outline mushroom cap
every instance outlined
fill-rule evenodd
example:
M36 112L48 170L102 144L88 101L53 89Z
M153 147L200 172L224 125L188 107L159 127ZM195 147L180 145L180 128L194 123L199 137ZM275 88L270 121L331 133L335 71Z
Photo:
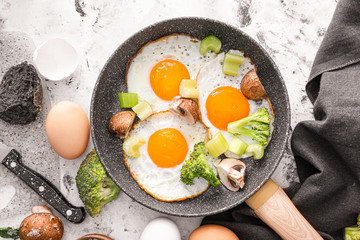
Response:
M136 116L134 112L130 111L121 111L112 116L112 117L109 122L109 131L114 135L121 138L122 139L126 138L131 128Z
M38 206L33 206L31 210L32 213L51 213L52 215L52 210L48 207L44 205L40 205Z
M99 234L89 234L84 236L83 236L77 239L78 240L115 240L107 236Z
M241 87L241 91L248 99L255 100L259 100L264 99L267 95L265 89L264 89L258 76L254 70L250 70L243 78L241 84L240 89Z
M179 97L175 97L172 101L171 105L169 110L174 113L179 115L179 116L184 118L188 123L192 125L196 123L200 118L200 112L198 104L192 99L183 98Z
M215 165L217 169L220 179L220 180L225 187L232 191L237 191L245 185L244 180L245 176L246 164L244 163L240 160L232 158L227 158L220 161L215 162Z
M52 214L48 213L34 213L23 220L20 226L19 231L19 235L21 240L61 240L63 235L64 228L62 223L60 219Z

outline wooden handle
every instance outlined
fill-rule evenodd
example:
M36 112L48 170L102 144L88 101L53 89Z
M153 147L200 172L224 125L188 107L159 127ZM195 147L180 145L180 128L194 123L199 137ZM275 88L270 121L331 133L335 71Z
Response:
M283 190L270 179L261 189L245 202L255 211L257 216L276 232L281 238L288 240L304 240L310 239L314 240L323 239L318 233L301 214Z

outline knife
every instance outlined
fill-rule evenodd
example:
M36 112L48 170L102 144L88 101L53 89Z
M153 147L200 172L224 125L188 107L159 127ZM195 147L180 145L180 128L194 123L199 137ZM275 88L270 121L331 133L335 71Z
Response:
M85 216L85 209L82 207L77 207L68 202L61 192L47 179L35 171L29 168L22 163L21 157L20 153L13 149L5 145L0 142L0 160L3 159L1 163L23 181L48 203L68 220L73 223L80 223L84 220Z

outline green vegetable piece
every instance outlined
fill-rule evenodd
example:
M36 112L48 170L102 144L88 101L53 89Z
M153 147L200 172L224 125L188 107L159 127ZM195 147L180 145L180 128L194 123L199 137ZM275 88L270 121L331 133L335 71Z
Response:
M345 227L344 232L344 240L360 240L360 214L359 212L357 219L357 225L352 226L348 227Z
M244 57L239 55L228 53L226 53L224 59L223 63L223 67L222 69L224 74L226 74L230 75L237 76L239 72L239 68L242 63L243 63L244 59Z
M190 158L186 160L185 164L182 166L180 178L183 183L187 185L192 185L195 177L199 178L201 177L208 181L213 187L220 185L220 182L211 167L207 161L206 157L209 156L209 152L206 150L204 142L200 142L196 144L195 143L193 151L190 154Z
M251 137L262 145L266 145L268 142L268 138L270 135L270 117L268 112L265 107L249 116L233 122L229 123L227 130L231 133L235 135L246 135Z
M119 93L118 95L119 101L121 108L131 108L137 105L138 103L138 94L136 93Z
M234 137L230 143L229 145L229 149L228 150L238 155L238 156L242 156L243 154L246 150L248 146L248 145L237 137L234 136Z
M147 142L142 137L138 137L135 136L128 138L124 141L123 145L123 149L125 154L130 157L140 157L140 155L139 148L145 144Z
M200 93L201 92L197 89L196 88L196 81L194 80L187 79L183 79L180 84L179 92L182 97L187 98L198 98Z
M258 160L262 158L264 154L264 149L263 145L257 144L251 144L253 145L249 145L246 149L246 153L248 154L252 154L254 159L254 160Z
M210 35L206 37L201 41L201 42L199 51L201 55L205 55L209 50L213 51L215 53L219 53L220 50L222 45L221 41L215 36L214 35Z
M141 120L143 120L150 116L153 112L151 107L149 103L145 101L142 101L132 108L132 109L137 115Z
M222 132L217 132L214 137L205 144L205 146L213 157L216 158L220 155L227 151L229 147L229 145L226 140L221 133Z
M76 177L76 183L79 193L80 198L83 202L88 213L93 217L100 213L102 207L116 198L119 192L119 188L112 180L107 174L100 161L94 148L86 157L81 164Z
M19 239L19 230L18 228L14 228L8 227L6 228L0 228L0 236L1 238L10 239Z

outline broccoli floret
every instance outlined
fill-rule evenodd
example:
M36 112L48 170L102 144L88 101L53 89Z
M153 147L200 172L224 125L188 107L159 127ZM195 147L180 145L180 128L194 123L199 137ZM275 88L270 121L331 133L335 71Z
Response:
M350 227L346 227L344 230L344 240L360 240L360 213L357 218L357 225L355 225Z
M79 193L80 197L83 202L88 213L93 217L100 213L102 207L116 198L119 192L119 188L112 180L107 174L100 161L94 148L87 156L81 164L76 177L76 183Z
M228 124L228 132L229 132L235 135L246 135L251 137L262 145L266 145L268 142L268 138L270 135L270 117L268 112L265 107L260 110L256 112L249 116Z
M200 142L194 145L194 150L190 153L190 157L186 161L181 170L181 175L180 177L182 182L183 182L187 185L193 185L193 179L196 177L200 178L201 177L208 181L211 185L215 187L221 184L220 182L205 157L209 155L209 153L205 147L205 142Z

